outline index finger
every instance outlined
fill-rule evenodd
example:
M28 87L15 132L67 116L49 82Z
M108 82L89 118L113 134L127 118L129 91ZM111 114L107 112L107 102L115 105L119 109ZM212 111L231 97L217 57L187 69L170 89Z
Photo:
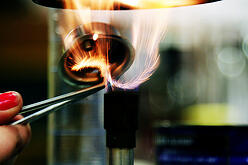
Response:
M5 124L9 122L13 117L17 115L20 110L21 110L22 106L23 103L22 98L20 94L16 92L8 92L0 94L0 124Z

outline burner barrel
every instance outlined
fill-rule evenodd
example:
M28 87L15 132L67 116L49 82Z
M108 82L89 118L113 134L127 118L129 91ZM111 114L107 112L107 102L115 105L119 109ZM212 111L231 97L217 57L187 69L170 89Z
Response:
M104 127L106 131L106 144L108 148L108 157L109 165L133 165L134 159L134 155L133 150L136 146L136 131L138 128L138 107L139 99L138 94L134 92L124 91L115 91L113 92L109 92L104 95Z
M133 165L134 163L134 153L133 149L121 149L113 148L109 148L108 151L108 159L107 159L109 164L107 165Z

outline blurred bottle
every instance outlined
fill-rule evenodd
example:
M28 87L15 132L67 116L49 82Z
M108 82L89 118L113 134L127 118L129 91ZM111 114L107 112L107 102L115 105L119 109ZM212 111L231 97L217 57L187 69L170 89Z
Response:
M101 91L82 100L67 106L55 113L49 116L48 137L48 164L51 165L105 165L105 133L103 127L103 94ZM69 85L64 82L62 77L58 74L58 67L59 61L63 54L63 43L60 32L60 26L58 22L61 12L60 10L53 9L49 9L49 55L48 59L49 93L49 97L51 97L79 89Z

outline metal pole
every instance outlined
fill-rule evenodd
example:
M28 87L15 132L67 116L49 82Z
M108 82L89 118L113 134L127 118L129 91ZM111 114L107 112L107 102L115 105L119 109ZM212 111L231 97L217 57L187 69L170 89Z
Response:
M134 165L134 150L132 149L126 149L112 148L108 148L108 165Z

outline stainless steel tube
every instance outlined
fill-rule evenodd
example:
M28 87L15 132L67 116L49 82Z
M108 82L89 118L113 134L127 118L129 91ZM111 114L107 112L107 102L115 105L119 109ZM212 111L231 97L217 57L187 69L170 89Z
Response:
M126 149L112 148L108 148L108 165L133 165L134 163L134 150L132 149Z

